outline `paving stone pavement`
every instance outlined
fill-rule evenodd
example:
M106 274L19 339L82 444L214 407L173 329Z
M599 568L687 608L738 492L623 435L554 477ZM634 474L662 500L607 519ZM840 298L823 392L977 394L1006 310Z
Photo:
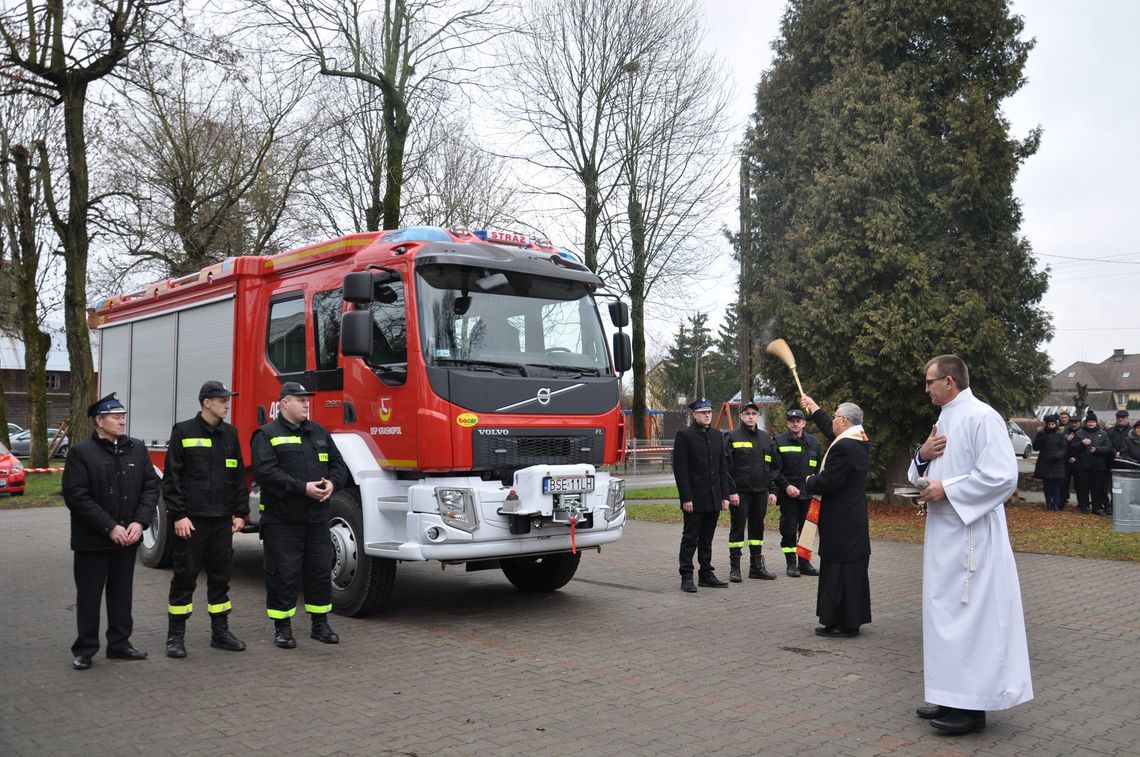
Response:
M682 594L675 571L678 526L631 522L623 539L600 554L586 553L576 579L554 595L526 595L514 590L498 571L440 570L439 563L400 565L391 610L369 619L332 618L342 644L328 647L308 638L306 621L300 619L297 650L276 650L264 611L260 548L254 535L237 538L231 628L250 645L242 654L209 649L205 612L190 619L186 660L163 657L169 572L137 567L134 644L152 655L144 662L111 661L100 655L86 673L70 669L74 594L65 509L0 510L0 600L4 609L0 671L0 755L331 754L418 755L784 755L828 757L1006 755L1140 755L1140 564L1018 554L1037 699L1010 711L991 714L987 730L964 737L942 737L912 714L922 698L919 545L874 541L871 574L874 622L856 639L822 639L813 635L815 579L786 577ZM717 529L716 564L727 575L726 529ZM778 535L769 533L765 552L776 563Z

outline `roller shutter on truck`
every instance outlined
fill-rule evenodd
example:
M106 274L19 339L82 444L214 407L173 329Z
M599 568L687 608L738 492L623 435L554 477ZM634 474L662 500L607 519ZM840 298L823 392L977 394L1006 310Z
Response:
M233 320L234 300L230 298L112 325L101 329L100 393L117 392L128 408L128 435L144 440L148 446L165 446L173 423L193 416L199 409L197 393L206 380L220 380L232 386L233 366Z

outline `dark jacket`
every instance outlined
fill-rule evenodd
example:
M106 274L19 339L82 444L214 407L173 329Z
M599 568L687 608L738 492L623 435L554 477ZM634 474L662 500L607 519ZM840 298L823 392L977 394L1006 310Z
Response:
M1131 425L1127 424L1122 426L1118 424L1115 424L1106 431L1112 446L1113 454L1109 456L1109 467L1113 467L1111 461L1115 459L1118 455L1122 458L1127 448L1127 441L1132 429Z
M1053 430L1043 429L1035 435L1032 446L1038 453L1033 476L1040 479L1063 479L1065 475L1066 438L1060 429Z
M673 452L673 469L681 503L693 501L693 512L719 511L722 506L722 501L727 500L732 490L732 483L728 473L728 463L724 435L717 429L694 424L679 430L675 438Z
M206 422L200 412L193 418L176 424L171 430L162 482L163 498L172 523L184 517L213 517L236 516L246 519L249 513L246 473L236 429L224 420L213 426Z
M1075 458L1073 465L1073 470L1103 470L1110 462L1114 456L1111 443L1106 432L1098 427L1091 430L1082 427L1075 435L1068 447L1067 453L1070 458ZM1091 440L1090 445L1084 445L1083 440L1087 438Z
M778 471L776 477L776 493L781 501L790 502L795 501L786 494L786 486L793 485L801 489L806 476L817 473L821 456L819 443L815 436L805 431L799 440L789 430L775 436L774 442L778 457L776 464ZM806 499L807 495L801 494L800 499Z
M71 548L76 551L113 551L121 548L108 537L115 525L126 527L135 521L147 528L151 524L159 496L160 479L151 462L145 444L140 440L123 436L114 443L94 434L72 446L67 455L62 480L62 490L65 503L71 513Z
M818 529L820 536L819 548L820 560L840 563L865 559L871 555L866 492L868 475L870 442L844 438L829 448L821 473L809 478L805 485L807 493L820 496ZM833 439L830 416L820 408L811 417L828 440Z
M1127 438L1126 443L1126 449L1122 454L1122 458L1126 458L1140 464L1140 436L1133 431Z
M348 472L329 432L316 422L306 419L296 427L279 417L255 431L251 441L251 463L255 479L261 488L262 521L267 522L316 522L327 520L329 500L321 502L306 496L306 483L327 479L332 482L334 489L343 488L348 480Z
M749 492L757 492L765 494L776 489L775 477L779 473L777 453L772 438L767 432L760 428L750 429L742 423L739 428L733 429L725 435L728 447L729 473L732 480L732 493Z

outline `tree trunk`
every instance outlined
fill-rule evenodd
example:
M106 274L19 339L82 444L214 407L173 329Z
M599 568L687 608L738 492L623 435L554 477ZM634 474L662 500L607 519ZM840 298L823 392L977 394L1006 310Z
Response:
M911 506L915 505L915 499L896 497L892 492L896 486L910 486L907 476L913 452L910 452L902 452L893 456L887 462L884 475L885 501L890 504Z
M741 393L741 407L753 399L753 380L754 372L752 366L753 352L754 346L752 336L753 317L749 307L747 288L752 281L750 273L752 259L750 242L751 237L750 182L747 163L747 159L742 157L740 175L740 223L738 243L739 247L738 252L740 265L737 320L739 345L740 369L739 377Z
M584 246L584 263L592 271L597 271L598 245L597 236L598 219L602 210L599 198L598 178L596 170L592 165L583 170L582 178L585 191Z
M86 100L86 82L77 82L66 88L63 93L65 138L68 162L69 210L61 234L65 260L65 279L64 298L65 328L70 370L69 438L75 442L84 438L92 431L86 408L95 400L94 372L88 325L86 292L89 240L87 229L89 198L89 179L86 152L84 115Z
M411 124L411 119L402 103L390 103L385 106L386 160L385 195L382 202L384 229L399 229L401 214L401 197L403 178L403 161L406 143Z
M24 358L29 410L28 427L31 431L30 467L47 467L48 461L46 382L46 357L50 344L50 336L39 329L36 284L36 276L39 265L39 254L36 246L30 159L30 152L24 146L14 146L11 151L15 166L18 240L17 244L18 260L14 259L17 289L15 298L18 304L22 337L24 344Z
M628 205L633 265L630 277L631 319L632 331L632 360L633 382L632 419L635 439L647 439L646 420L647 416L646 397L646 348L644 324L646 272L645 238L646 234L643 209L634 191L631 190Z

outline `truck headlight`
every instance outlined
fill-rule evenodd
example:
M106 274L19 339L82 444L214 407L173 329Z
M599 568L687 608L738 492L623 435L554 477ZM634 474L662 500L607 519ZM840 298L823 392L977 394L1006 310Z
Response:
M478 526L474 503L474 490L467 488L456 488L436 487L435 494L441 518L448 525L472 533Z
M612 521L618 517L624 510L624 479L610 479L607 495L607 509L605 515L607 521Z

